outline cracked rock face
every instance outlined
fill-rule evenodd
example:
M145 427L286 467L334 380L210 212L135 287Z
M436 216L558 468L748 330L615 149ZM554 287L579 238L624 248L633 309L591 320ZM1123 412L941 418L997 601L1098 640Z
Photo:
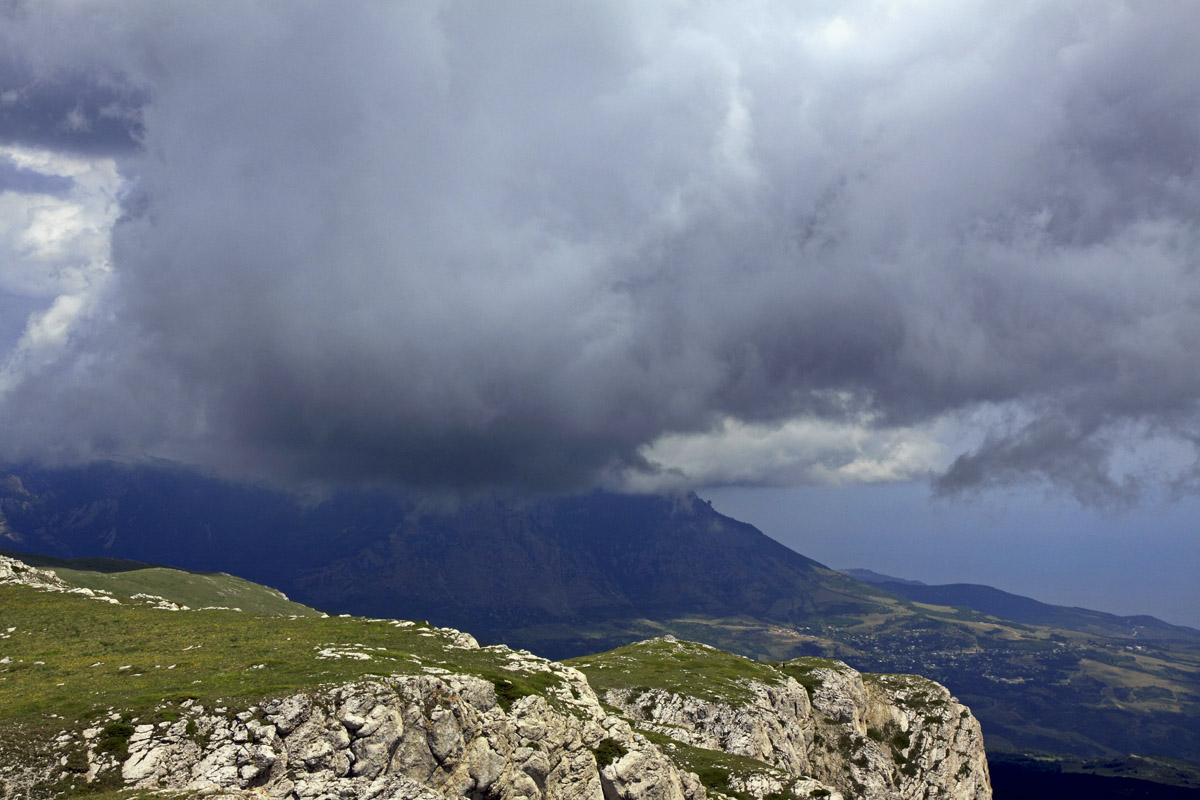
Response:
M812 674L822 681L813 694L813 705L817 712L817 740L823 744L811 757L815 776L839 786L848 796L885 800L919 800L933 797L960 800L990 800L991 792L982 735L978 721L940 684L912 675L862 675L840 663L837 668L817 670Z
M323 800L327 798L467 798L483 800L707 800L705 785L631 727L630 722L689 744L757 760L762 766L730 772L728 790L759 799L770 797L882 800L989 800L991 794L979 723L939 684L911 675L862 675L841 664L815 669L812 694L790 677L773 684L747 680L736 698L724 702L656 689L608 690L606 700L626 716L606 712L580 671L508 650L505 657L524 671L552 670L561 681L542 695L521 696L505 710L498 701L493 684L477 677L447 672L371 679L278 698L239 712L186 705L177 721L137 725L128 739L128 756L118 765L122 780L130 788L175 790L194 796ZM90 780L101 770L118 767L94 747L99 728L82 731ZM78 738L64 731L64 743Z
M745 684L753 700L736 706L656 689L616 689L605 692L605 700L646 727L692 745L756 759L796 775L810 772L807 755L812 743L814 728L808 693L794 680L789 678L781 685L771 685L755 681Z
M866 681L867 701L866 716L871 729L893 734L887 744L893 748L907 740L910 744L901 750L908 763L908 768L899 770L899 789L902 797L991 797L990 782L980 725L967 708L952 697L946 688L930 680L910 675L873 675Z
M332 797L380 798L419 797L524 798L554 800L704 800L706 792L695 776L683 774L659 749L634 732L625 721L605 713L589 689L569 712L556 709L542 696L522 697L506 713L497 703L491 683L463 675L424 675L356 683L316 693L290 696L233 718L199 713L185 717L164 730L141 725L131 737L121 776L136 788L165 788L204 794L253 791L258 796L302 799ZM602 769L598 767L594 749L606 738L619 743L626 752Z
M848 727L855 734L865 736L867 732L866 716L867 696L861 674L841 663L841 668L819 668L814 670L812 674L817 684L813 691L812 702L814 707L831 720Z
M934 797L958 800L990 800L991 790L979 721L940 684L912 675L863 675L838 661L812 670L812 696L791 677L776 686L750 680L744 684L751 699L726 703L658 689L609 689L603 699L640 725L691 745L754 758L810 783L788 786L769 774L739 776L737 789L759 798L788 789L794 796L842 796L867 800L921 800Z
M528 696L515 701L507 712L498 705L492 683L470 676L443 674L373 680L275 700L232 718L196 712L163 729L140 725L129 741L129 756L122 766L123 779L136 788L166 788L206 794L229 792L302 800L330 797L455 797L546 800L703 800L707 794L703 784L630 727L626 719L605 713L582 674L567 668L568 685L552 697ZM759 798L780 792L796 797L862 798L866 800L917 800L929 797L986 800L991 796L979 723L939 684L913 676L865 676L842 665L816 670L813 697L791 677L776 685L748 681L746 697L732 704L653 689L609 690L604 698L640 725L689 744L757 759L765 764L763 772L733 776L730 788ZM605 739L620 744L623 753L601 767L595 753ZM535 660L521 654L526 669Z

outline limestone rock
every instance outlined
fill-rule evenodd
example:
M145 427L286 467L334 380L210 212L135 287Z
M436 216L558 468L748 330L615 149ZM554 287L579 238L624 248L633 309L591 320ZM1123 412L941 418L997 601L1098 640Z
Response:
M864 676L841 662L823 662L809 670L811 695L793 679L780 673L775 683L747 679L726 701L658 688L607 689L604 699L637 724L690 745L752 758L783 771L783 775L766 770L731 776L732 789L759 798L782 793L798 797L839 795L867 800L915 800L932 797L960 800L989 800L991 793L982 738L977 720L940 685L916 676Z
M812 705L826 716L836 722L847 726L856 734L863 736L867 733L866 717L867 697L861 674L840 662L836 662L838 666L830 668L817 668L811 672L818 686L813 690Z
M142 725L129 740L129 755L122 766L122 776L133 788L162 788L206 795L214 792L236 797L252 791L268 797L304 800L327 797L458 797L545 800L704 800L706 792L694 775L684 775L660 749L633 731L626 722L606 714L580 674L570 671L571 713L565 713L540 695L519 698L507 713L496 703L494 686L474 676L411 676L365 681L272 701L261 707L261 721L246 713L230 718L195 711L164 730ZM606 738L619 742L626 754L601 771L593 749ZM197 736L184 735L190 726Z
M838 787L849 796L873 800L916 800L927 797L950 798L954 800L990 800L991 790L979 721L940 684L912 675L863 675L838 662L833 666L812 671L819 683L813 691L813 705L816 710L816 746L810 756L814 776Z
M718 750L759 760L798 775L808 773L807 754L814 732L810 701L805 689L791 677L773 685L755 681L747 682L744 687L752 697L750 701L736 705L655 689L618 689L606 691L604 700L643 726L695 746Z

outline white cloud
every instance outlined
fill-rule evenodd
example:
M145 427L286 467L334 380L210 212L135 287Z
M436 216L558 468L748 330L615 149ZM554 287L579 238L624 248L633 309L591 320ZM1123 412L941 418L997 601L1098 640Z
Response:
M642 449L641 454L656 471L630 471L622 476L626 487L641 491L683 487L731 485L762 485L841 484L907 481L924 478L946 465L946 448L927 430L912 428L878 428L867 419L856 423L838 423L815 418L795 419L779 424L750 424L727 416L711 432L664 435Z
M0 254L4 267L0 272L0 291L30 296L51 297L67 292L83 291L109 270L112 226L120 212L119 194L122 181L113 158L101 158L92 160L26 148L0 146L0 159L7 158L20 169L41 175L70 178L70 188L62 194L32 193L9 191L0 193Z
M0 194L0 292L41 301L42 309L30 314L23 336L15 343L0 343L10 349L0 352L0 392L19 381L26 370L36 370L59 355L79 317L96 301L111 276L110 252L112 228L120 211L119 194L122 179L112 158L85 159L32 148L0 146L0 159L7 159L19 168L38 175L70 178L69 189L59 194L7 191Z

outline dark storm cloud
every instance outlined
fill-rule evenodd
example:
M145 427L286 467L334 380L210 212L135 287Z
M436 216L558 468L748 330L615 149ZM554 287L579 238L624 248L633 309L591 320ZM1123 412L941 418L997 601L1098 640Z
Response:
M1194 3L1088 3L796 8L791 4L664 6L653 4L257 4L212 10L197 4L114 4L85 25L75 4L31 6L9 26L32 76L73 75L88 64L109 88L79 105L94 126L101 107L116 107L143 149L121 161L133 183L113 239L114 281L63 352L10 387L3 414L10 453L73 456L102 451L164 454L246 471L458 485L577 486L642 464L642 447L668 432L706 432L723 417L770 424L803 415L883 426L921 425L991 407L1026 411L1024 426L996 426L941 479L944 490L1042 476L1084 498L1128 491L1110 464L1121 430L1176 437L1197 419L1200 260L1200 57L1193 41L1200 10ZM47 127L76 97L67 90L20 118L56 147Z
M118 155L136 149L140 135L139 108L144 99L137 91L105 84L86 74L70 73L37 77L22 64L14 63L10 57L0 56L0 143L41 147L87 155Z
M1082 501L1092 505L1119 507L1134 501L1140 492L1138 480L1130 475L1119 481L1108 469L1111 444L1101 433L1103 427L1055 413L1040 416L1011 435L990 437L976 452L959 456L945 473L937 478L934 485L939 493L953 494L987 485L1012 485L1027 481L1031 475L1039 476L1052 485L1069 491Z

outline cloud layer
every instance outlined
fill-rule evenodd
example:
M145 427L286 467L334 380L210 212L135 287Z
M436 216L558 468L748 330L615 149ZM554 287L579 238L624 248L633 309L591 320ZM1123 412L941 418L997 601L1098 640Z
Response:
M1200 341L1200 53L1194 45L1200 7L1187 2L748 4L248 4L213 11L198 3L37 3L5 11L3 47L20 69L0 91L5 110L29 106L0 127L5 143L117 158L126 184L111 242L112 279L86 297L55 353L14 366L0 409L8 458L155 454L248 473L341 479L380 478L418 485L570 488L599 481L764 482L905 478L939 469L945 491L1039 477L1090 501L1134 495L1149 479L1189 490L1194 481ZM720 459L715 454L766 432L783 455ZM1131 468L1157 447L1174 448L1170 474Z

